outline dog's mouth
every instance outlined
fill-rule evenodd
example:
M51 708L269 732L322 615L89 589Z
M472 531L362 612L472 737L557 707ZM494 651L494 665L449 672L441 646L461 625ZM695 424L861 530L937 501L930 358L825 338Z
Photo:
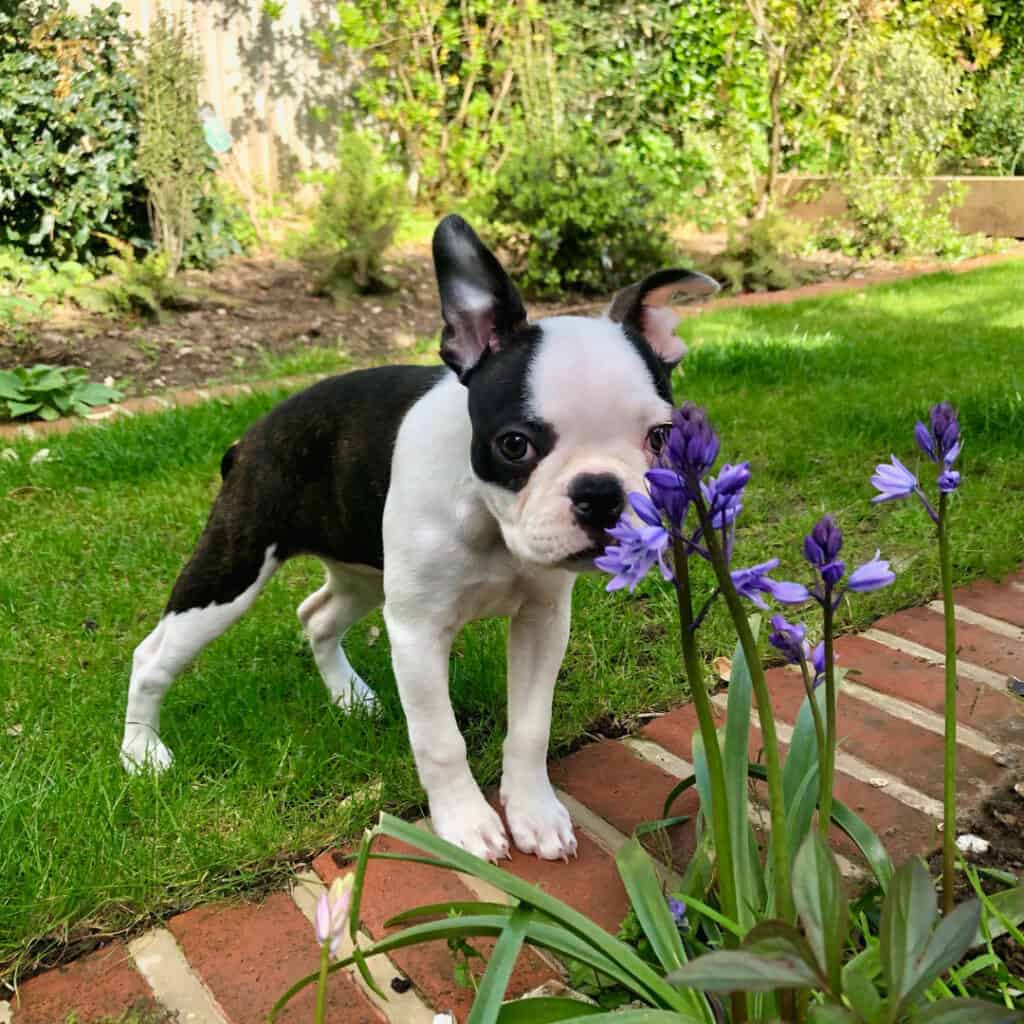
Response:
M595 543L570 555L563 560L563 564L570 568L581 569L594 569L593 561L604 553L605 545Z

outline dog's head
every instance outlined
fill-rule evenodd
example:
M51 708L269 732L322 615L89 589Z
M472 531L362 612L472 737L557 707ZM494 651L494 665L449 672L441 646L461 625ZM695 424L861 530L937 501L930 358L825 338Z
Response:
M472 431L471 462L487 504L500 526L507 547L516 557L534 563L584 570L606 543L606 530L614 525L625 506L627 491L643 489L643 476L665 441L672 407L669 376L686 349L673 332L678 318L666 305L674 293L709 294L718 287L711 279L687 270L662 270L620 292L602 318L559 316L528 323L522 300L498 261L461 217L449 216L435 230L433 250L444 322L440 355L467 387Z

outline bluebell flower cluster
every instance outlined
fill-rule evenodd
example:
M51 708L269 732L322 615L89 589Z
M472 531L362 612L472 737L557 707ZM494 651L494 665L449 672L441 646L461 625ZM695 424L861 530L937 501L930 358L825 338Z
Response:
M833 609L837 608L846 591L869 592L886 587L895 580L895 574L891 571L889 562L880 558L880 552L876 550L874 558L857 567L845 580L845 585L841 586L846 570L845 562L838 557L843 545L842 533L832 516L827 514L816 523L810 534L805 537L803 547L804 556L821 579L809 588L795 582L781 582L776 585L773 595L780 603L796 605L812 599L823 607L829 606Z
M720 443L702 408L687 402L673 413L671 430L658 465L646 473L647 495L634 491L628 498L639 524L624 515L609 534L615 540L595 562L596 567L612 574L606 589L612 591L628 587L630 592L656 563L667 581L674 577L665 555L675 539L680 540L687 557L695 554L709 560L708 550L702 545L703 529L698 525L687 533L686 524L691 508L698 503L706 512L711 528L721 534L726 560L731 561L735 521L743 507L743 494L751 476L749 462L723 465L716 476L707 476L719 453ZM739 593L761 608L766 608L763 594L774 594L776 582L767 574L779 564L777 558L748 569L731 570L731 578Z
M960 486L960 472L952 467L963 447L956 410L947 402L940 402L930 409L928 426L919 420L915 425L914 436L919 448L930 461L940 467L937 483L940 494L951 494ZM934 522L938 523L938 514L922 489L916 476L893 453L890 464L879 464L870 481L879 493L872 500L874 504L901 499L914 495L918 497Z

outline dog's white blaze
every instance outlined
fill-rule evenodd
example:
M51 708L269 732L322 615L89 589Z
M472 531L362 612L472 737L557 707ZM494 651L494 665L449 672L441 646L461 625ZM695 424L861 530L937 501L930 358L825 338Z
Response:
M232 601L165 615L151 633L139 645L134 652L121 754L122 762L129 771L136 771L147 764L157 772L171 765L171 755L159 738L160 707L164 694L178 674L184 670L202 648L220 635L247 611L280 564L275 556L276 544L266 548L263 563L255 581Z

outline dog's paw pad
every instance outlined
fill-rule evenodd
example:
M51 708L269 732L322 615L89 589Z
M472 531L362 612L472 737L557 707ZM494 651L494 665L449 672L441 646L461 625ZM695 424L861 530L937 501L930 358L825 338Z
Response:
M566 861L577 854L577 842L570 816L551 789L547 791L520 796L503 794L507 822L516 848L525 854L533 854L545 860L561 860Z
M120 752L120 759L123 767L130 774L135 775L147 772L159 774L169 768L173 762L173 757L169 749L162 742L156 732L146 726L128 727Z

